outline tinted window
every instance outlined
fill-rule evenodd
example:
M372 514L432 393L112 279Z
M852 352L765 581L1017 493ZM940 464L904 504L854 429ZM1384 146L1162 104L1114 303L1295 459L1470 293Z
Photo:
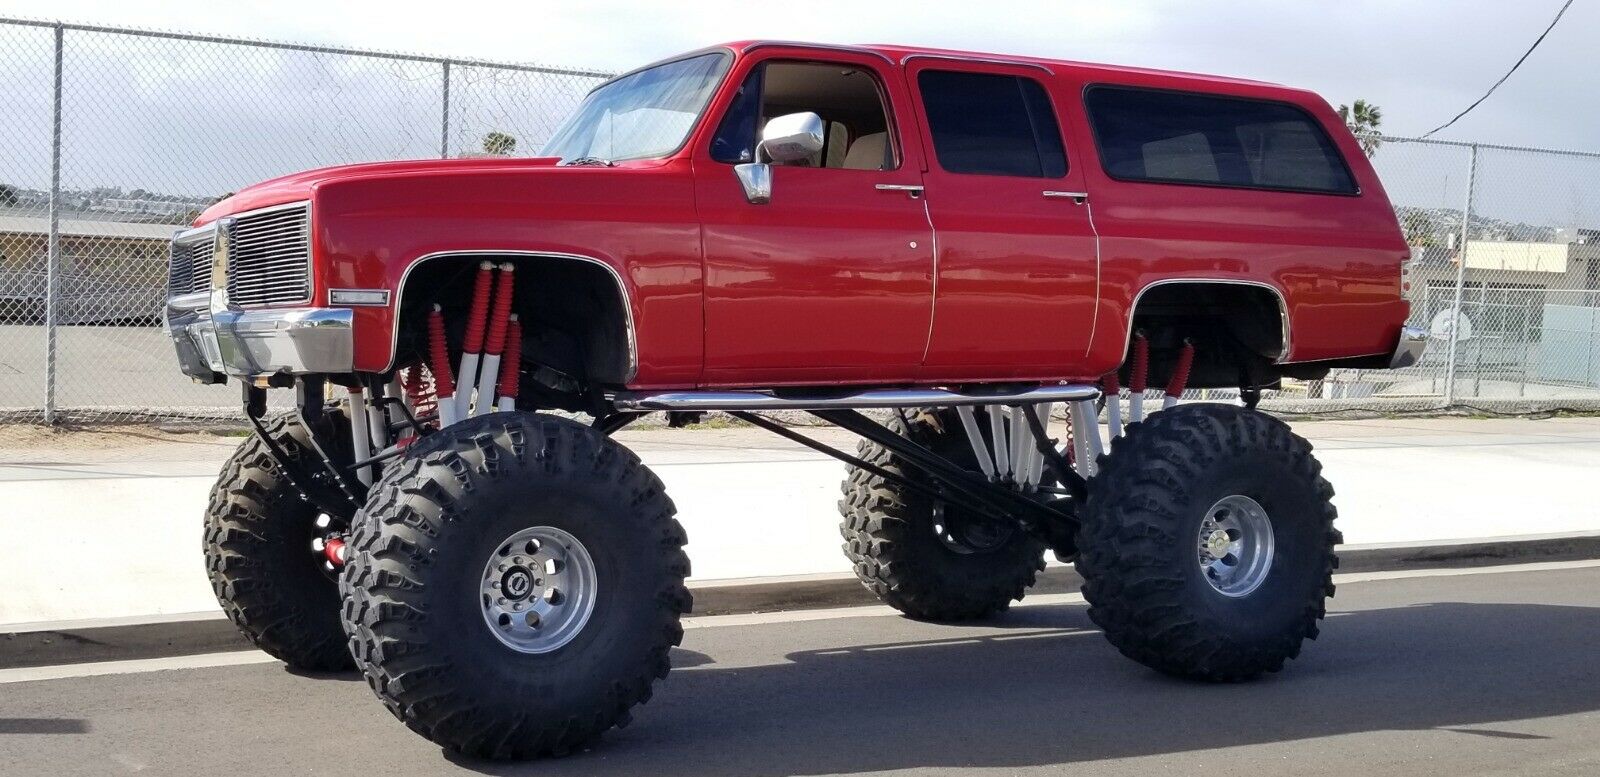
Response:
M1107 87L1090 88L1085 100L1107 174L1122 180L1170 182L1317 192L1354 193L1356 188L1346 166L1321 126L1301 110L1288 104L1186 93Z
M1051 178L1065 176L1067 164L1060 133L1048 96L1042 86L1032 79L1014 76L935 70L921 71L918 81L938 162L944 170L954 173L984 174Z

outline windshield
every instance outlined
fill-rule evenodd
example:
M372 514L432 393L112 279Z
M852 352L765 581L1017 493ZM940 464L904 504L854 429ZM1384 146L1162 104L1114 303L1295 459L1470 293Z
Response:
M592 91L573 115L566 120L540 152L540 156L561 158L564 163L586 158L612 161L665 156L680 147L694 122L705 107L730 58L722 53L712 53L666 63L618 78Z

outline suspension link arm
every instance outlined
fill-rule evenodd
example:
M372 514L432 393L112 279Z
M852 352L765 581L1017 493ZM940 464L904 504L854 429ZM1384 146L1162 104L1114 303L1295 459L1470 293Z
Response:
M898 454L945 486L974 500L987 504L1021 522L1026 529L1033 530L1042 525L1050 525L1071 517L1047 505L1036 501L1002 484L989 483L980 476L961 468L916 442L898 435L855 410L841 409L813 409L809 413L881 445Z
M321 512L348 519L362 506L347 489L340 488L343 493L338 494L344 504L337 504L326 498L331 495L318 481L314 473L304 470L290 458L278 440L268 433L263 421L266 411L266 390L244 382L243 387L243 408L257 438L263 443L284 479ZM307 426L306 432L314 442L315 438Z
M990 504L969 499L960 494L952 494L938 488L921 483L793 431L762 416L746 411L728 411L729 415L868 472L924 496L992 517L1008 520L1012 517Z

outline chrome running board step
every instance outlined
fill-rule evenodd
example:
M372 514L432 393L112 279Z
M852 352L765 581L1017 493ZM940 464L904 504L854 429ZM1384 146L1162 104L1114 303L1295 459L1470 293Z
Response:
M1086 384L1040 386L1029 389L1003 392L958 393L941 389L880 389L842 393L777 395L758 392L720 391L619 392L611 398L618 409L632 411L734 411L891 408L928 406L949 407L997 405L1024 405L1048 402L1066 402L1097 399L1101 393L1098 386Z

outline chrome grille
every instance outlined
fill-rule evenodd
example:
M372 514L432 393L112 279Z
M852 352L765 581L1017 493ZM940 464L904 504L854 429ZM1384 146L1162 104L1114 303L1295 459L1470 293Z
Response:
M291 206L240 215L235 218L231 229L228 258L228 296L230 304L241 305L306 302L310 295L309 266L309 207L305 202Z
M209 234L200 239L181 242L175 241L171 244L169 262L169 296L176 296L198 292L210 292L211 264L214 251L214 242Z

